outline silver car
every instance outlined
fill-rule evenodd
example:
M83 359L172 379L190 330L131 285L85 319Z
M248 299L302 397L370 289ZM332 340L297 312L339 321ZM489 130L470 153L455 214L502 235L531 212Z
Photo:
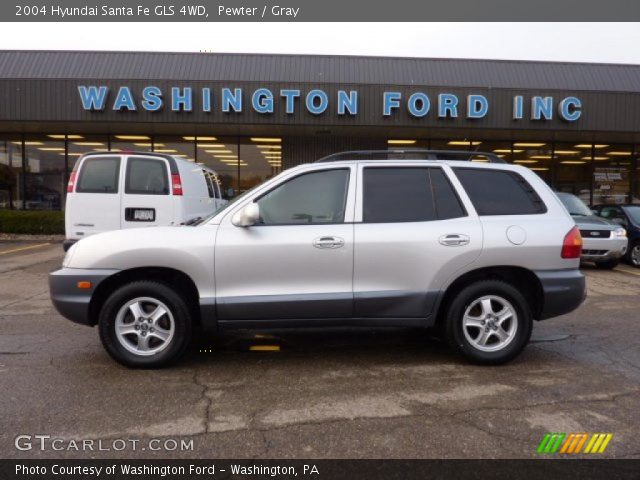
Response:
M611 269L617 266L627 251L628 241L626 230L617 224L594 214L577 196L562 192L556 193L580 230L583 240L583 247L580 259L585 262L594 262L598 268Z
M208 330L354 326L371 327L399 326L433 328L446 338L453 349L475 363L496 364L514 359L528 343L534 320L542 320L574 311L585 298L585 281L579 267L582 244L580 233L556 195L535 173L521 166L507 164L494 155L428 151L386 152L348 152L289 169L247 192L215 214L195 226L143 228L102 233L81 240L68 251L61 269L50 274L50 296L59 313L76 322L97 327L104 347L115 360L132 367L157 367L175 360L185 351L195 326Z

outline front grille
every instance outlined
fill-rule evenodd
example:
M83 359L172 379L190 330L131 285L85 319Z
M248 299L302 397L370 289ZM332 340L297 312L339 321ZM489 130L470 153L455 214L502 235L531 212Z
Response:
M605 255L607 252L607 250L599 250L587 249L583 249L582 252L583 255Z
M588 238L609 238L610 236L610 231L608 230L580 230L580 232L583 238L587 239Z

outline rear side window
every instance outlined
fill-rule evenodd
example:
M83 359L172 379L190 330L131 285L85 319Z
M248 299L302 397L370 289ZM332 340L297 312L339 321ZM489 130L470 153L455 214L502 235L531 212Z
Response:
M117 193L120 168L120 157L100 157L98 158L89 158L85 159L82 165L77 183L76 192L85 193Z
M206 170L202 170L202 173L206 183L208 191L208 194L210 198L214 198L214 187L212 183L212 180L209 174Z
M127 162L125 186L125 193L130 194L165 195L169 195L169 186L167 168L165 162L161 160L142 158L130 157Z
M438 219L442 220L462 217L466 216L466 212L460 201L458 196L446 175L440 168L430 168L431 183L436 209Z
M521 215L546 213L546 207L531 185L520 175L514 172L499 170L493 170L470 168L453 168L456 174L470 198L478 214L483 216L498 215Z
M419 222L433 220L437 217L432 195L428 168L392 168L376 167L364 169L363 196L363 222L370 223Z

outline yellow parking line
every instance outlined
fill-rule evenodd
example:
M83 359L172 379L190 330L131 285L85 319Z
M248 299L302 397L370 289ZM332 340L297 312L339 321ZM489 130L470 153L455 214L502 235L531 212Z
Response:
M640 269L633 269L630 267L625 267L619 266L613 271L616 271L633 275L640 276Z
M45 243L27 246L3 251L0 251L0 255L3 255L16 252L33 249L49 245L52 244L50 242L46 243Z
M280 351L280 346L276 345L254 345L249 347L250 352L251 351Z

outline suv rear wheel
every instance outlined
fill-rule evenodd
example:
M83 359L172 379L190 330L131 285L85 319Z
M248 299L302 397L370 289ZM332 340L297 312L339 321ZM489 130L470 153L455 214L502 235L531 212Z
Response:
M99 317L99 330L101 341L108 352L115 360L129 367L145 367L150 368L164 366L179 358L184 352L191 338L192 322L188 307L180 296L165 284L151 281L138 281L124 285L112 293L102 307Z
M484 280L472 284L464 288L455 296L448 309L445 327L446 337L451 347L474 363L485 364L502 364L514 358L524 349L530 339L532 328L532 316L526 300L519 291L503 281L495 280Z

